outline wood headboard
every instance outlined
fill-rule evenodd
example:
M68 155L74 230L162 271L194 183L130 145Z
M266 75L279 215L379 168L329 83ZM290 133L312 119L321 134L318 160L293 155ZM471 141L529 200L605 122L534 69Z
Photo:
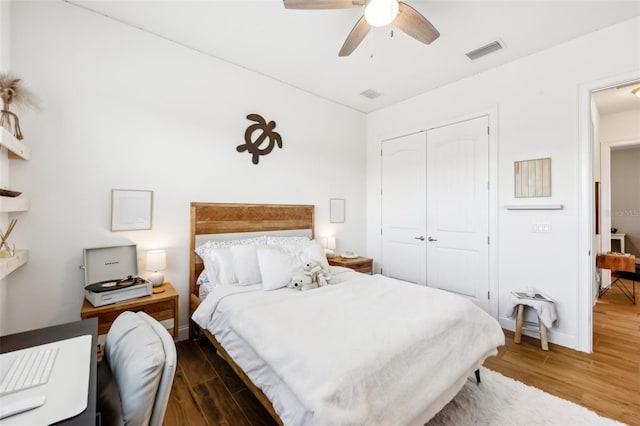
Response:
M190 251L190 316L199 303L196 281L204 266L202 261L195 251L197 237L203 235L249 233L289 230L299 230L310 229L313 239L314 219L314 205L254 204L200 203L193 202L191 206Z

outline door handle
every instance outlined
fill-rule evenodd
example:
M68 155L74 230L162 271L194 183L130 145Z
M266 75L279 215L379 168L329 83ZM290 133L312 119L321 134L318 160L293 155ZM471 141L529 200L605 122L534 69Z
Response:
M429 238L428 236L428 241L432 242L437 241L439 240L433 238L430 236Z
M425 237L424 236L420 236L418 237L414 237L414 239L424 241L425 239Z

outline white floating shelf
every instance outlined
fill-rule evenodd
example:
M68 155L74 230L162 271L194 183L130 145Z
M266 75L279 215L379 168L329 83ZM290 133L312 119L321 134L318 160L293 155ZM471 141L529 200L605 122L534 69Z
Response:
M559 210L563 209L563 204L540 204L536 205L532 204L524 204L522 205L504 205L505 209L510 210Z
M31 152L29 147L28 147L22 142L17 139L3 127L0 127L0 145L4 146L9 152L9 158L28 160L31 158Z
M15 212L28 211L30 206L30 202L27 198L23 198L0 196L0 212Z
M28 259L28 250L16 250L14 256L7 258L0 258L0 279L3 279L18 268L26 263Z

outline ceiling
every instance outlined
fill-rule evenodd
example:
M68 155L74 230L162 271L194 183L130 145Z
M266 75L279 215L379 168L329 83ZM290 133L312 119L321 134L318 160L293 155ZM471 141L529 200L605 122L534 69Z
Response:
M631 92L636 88L640 89L640 81L635 82L626 84L616 87L596 92L594 92L593 97L600 115L604 115L616 113L633 110L640 111L640 98Z
M440 0L436 1L404 0L427 17L442 35L430 45L423 45L396 29L391 37L392 27L375 28L349 57L337 57L345 38L362 14L362 8L334 10L286 10L281 0L133 1L67 0L72 4L104 15L209 55L272 78L310 93L363 112L373 111L542 50L582 35L640 15L640 1L577 1L479 1ZM496 40L501 40L505 48L474 61L468 59L464 54ZM370 89L381 94L377 99L369 99L359 94Z

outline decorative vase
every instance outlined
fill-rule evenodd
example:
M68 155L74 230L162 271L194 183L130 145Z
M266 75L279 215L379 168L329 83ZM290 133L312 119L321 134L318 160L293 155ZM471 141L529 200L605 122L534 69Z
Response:
M23 139L23 135L21 131L18 118L16 114L8 110L8 106L6 103L4 107L0 112L0 126L5 127L8 131L12 132L16 139L21 140Z
M38 103L35 95L28 90L23 84L21 79L9 73L0 72L0 98L4 104L0 112L0 125L13 133L17 140L22 140L23 136L20 127L18 116L14 112L10 111L10 106L14 106L14 110L19 110L23 107L32 107L37 108Z
M0 258L6 258L14 256L15 252L15 248L14 244L6 242L7 241L2 241L0 244Z

